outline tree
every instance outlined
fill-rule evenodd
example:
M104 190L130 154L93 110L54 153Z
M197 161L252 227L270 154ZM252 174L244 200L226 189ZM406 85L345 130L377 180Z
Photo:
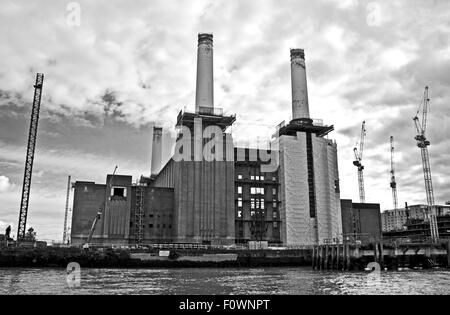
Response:
M35 231L33 227L30 227L25 235L25 240L32 241L36 241L36 237L37 233Z

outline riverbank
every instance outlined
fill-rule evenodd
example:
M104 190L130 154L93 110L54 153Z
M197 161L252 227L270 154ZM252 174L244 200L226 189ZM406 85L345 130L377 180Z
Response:
M49 247L32 249L16 248L9 248L0 250L0 267L6 268L19 267L65 267L71 262L76 262L85 268L180 268L229 267L264 267L311 266L312 260L312 251L307 249L287 250L206 250L157 250L153 249L143 250L101 249L84 250L77 248L53 248Z

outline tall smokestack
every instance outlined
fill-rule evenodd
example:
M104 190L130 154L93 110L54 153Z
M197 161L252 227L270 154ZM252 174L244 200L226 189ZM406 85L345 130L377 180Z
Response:
M161 167L162 159L162 130L164 130L160 127L154 127L153 130L153 140L152 147L151 168L151 175L157 175L159 172Z
M307 84L305 58L304 49L291 49L290 53L291 57L291 71L292 93L292 108L293 120L298 119L310 119L309 110Z
M213 34L201 33L198 36L198 48L197 71L196 94L196 113L199 113L200 107L213 108L214 106L213 71Z

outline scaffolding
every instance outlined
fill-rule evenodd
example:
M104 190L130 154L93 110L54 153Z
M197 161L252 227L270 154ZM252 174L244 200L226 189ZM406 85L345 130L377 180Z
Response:
M140 183L139 182L136 186L136 198L134 215L135 217L135 226L134 230L135 234L135 241L137 245L141 245L143 241L144 237L144 202L145 188L146 186Z

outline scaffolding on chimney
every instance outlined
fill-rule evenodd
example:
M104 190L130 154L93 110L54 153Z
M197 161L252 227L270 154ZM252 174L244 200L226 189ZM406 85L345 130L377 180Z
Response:
M144 235L144 203L145 185L138 183L136 186L136 198L134 216L135 214L135 225L134 229L135 235L135 241L137 245L141 245L143 241Z

